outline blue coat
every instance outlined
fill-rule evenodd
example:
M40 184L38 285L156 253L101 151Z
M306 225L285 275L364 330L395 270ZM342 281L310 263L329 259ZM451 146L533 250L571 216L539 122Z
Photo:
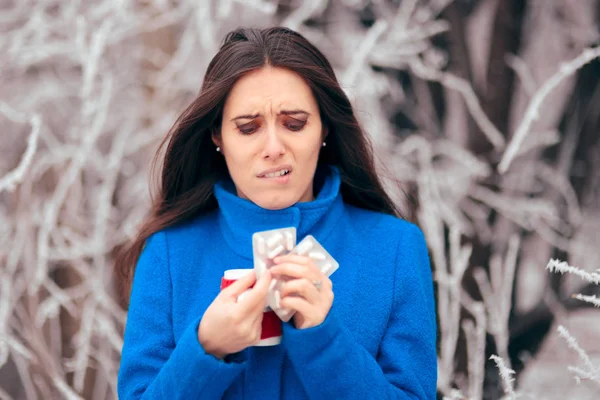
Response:
M350 206L341 199L339 171L333 166L328 171L316 199L281 210L266 210L236 196L231 180L214 185L219 209L157 233L149 238L137 264L131 295L118 381L118 390L120 399L367 399L435 399L437 378L435 309L430 263L423 234L416 225L391 216ZM331 277L335 298L329 314L321 325L303 330L296 329L291 321L283 324L282 344L270 347L250 347L224 362L206 353L197 340L197 329L204 312L219 292L220 280L225 270L235 268L253 268L251 233L290 226L297 227L298 242L311 233L341 265Z

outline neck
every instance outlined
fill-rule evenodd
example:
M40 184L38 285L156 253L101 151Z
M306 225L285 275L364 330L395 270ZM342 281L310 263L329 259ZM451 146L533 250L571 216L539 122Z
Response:
M316 174L314 182L314 193L318 194L307 201L297 203L287 208L276 210L270 210L262 208L248 200L238 196L231 180L221 181L215 185L215 196L219 204L219 224L225 238L232 250L244 258L252 259L252 234L260 231L288 227L295 227L297 231L297 241L301 240L309 233L316 237L319 241L323 240L335 226L335 222L342 215L344 207L340 191L340 177L338 169L334 167L327 167Z

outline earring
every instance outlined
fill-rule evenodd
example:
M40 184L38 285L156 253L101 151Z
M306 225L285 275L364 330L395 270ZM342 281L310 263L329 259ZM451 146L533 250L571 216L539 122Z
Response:
M216 151L219 152L220 152L220 147L216 147Z
M326 146L326 142L323 142L322 145L322 147L325 147Z

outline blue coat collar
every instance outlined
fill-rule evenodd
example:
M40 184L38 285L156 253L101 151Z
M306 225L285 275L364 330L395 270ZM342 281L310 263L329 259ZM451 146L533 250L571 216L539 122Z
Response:
M218 182L214 187L214 193L219 205L219 223L225 239L232 250L243 258L252 260L252 234L259 231L289 227L295 227L297 231L297 242L301 241L309 233L321 242L329 235L344 211L344 206L340 191L341 180L339 171L334 165L323 168L318 168L315 177L316 184L323 183L314 201L299 203L281 210L267 210L246 199L237 196L233 183L230 179Z

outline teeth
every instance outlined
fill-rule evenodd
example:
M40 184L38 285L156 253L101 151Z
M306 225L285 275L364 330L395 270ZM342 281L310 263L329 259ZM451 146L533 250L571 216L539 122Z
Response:
M272 178L282 176L288 173L290 171L286 169L284 169L273 173L265 174L264 177L268 178Z

